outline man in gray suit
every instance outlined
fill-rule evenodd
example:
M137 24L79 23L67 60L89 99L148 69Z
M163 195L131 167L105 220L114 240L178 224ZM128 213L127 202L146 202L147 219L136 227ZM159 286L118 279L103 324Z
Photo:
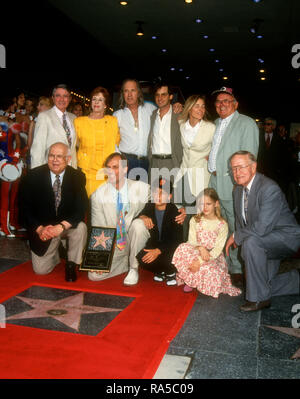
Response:
M232 194L233 184L230 174L228 173L229 167L229 157L235 152L241 150L246 150L257 156L259 144L259 131L255 121L247 116L241 114L237 111L238 103L233 93L231 88L223 87L219 90L215 91L216 97L215 104L216 110L220 118L216 119L216 130L213 139L212 148L209 156L208 169L211 175L209 186L215 189L219 196L223 217L227 220L230 234L234 231L235 220L234 215ZM242 267L238 257L237 250L231 250L227 261L233 284L241 287L243 282Z
M229 238L226 244L226 251L227 255L231 246L241 246L242 256L245 262L246 278L246 302L239 310L246 312L256 311L271 306L270 297L281 295L299 294L299 270L293 270L289 272L278 274L280 260L294 254L300 246L300 228L289 208L284 195L276 182L256 172L257 164L255 156L247 151L238 151L231 156L230 161L232 175L237 185L233 192L236 221L236 228L234 232Z
M172 109L171 103L173 99L173 95L170 87L167 83L161 82L155 86L154 93L155 99L158 109L154 111L151 117L151 125L148 140L148 154L150 169L155 168L160 169L165 168L170 171L174 168L179 168L181 164L183 152L181 140L181 136L179 124L177 120L177 116ZM171 177L167 176L167 180ZM158 176L154 178L155 180Z
M73 122L76 117L75 115L66 111L71 99L70 91L66 85L60 84L53 89L52 96L54 105L50 110L40 113L37 119L36 126L34 132L34 137L31 149L31 169L47 163L47 151L51 145L57 142L65 143L70 148L71 156L70 166L77 168L76 147L76 135Z

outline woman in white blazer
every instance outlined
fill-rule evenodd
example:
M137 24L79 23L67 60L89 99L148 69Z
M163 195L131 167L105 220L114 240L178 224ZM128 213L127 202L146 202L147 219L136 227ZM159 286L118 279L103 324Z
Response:
M209 153L211 149L212 141L215 130L215 125L207 120L207 114L205 102L205 97L201 95L192 95L186 100L183 111L179 118L180 129L181 133L181 138L183 149L183 156L180 171L177 176L176 181L177 182L187 173L190 191L196 197L207 187L210 177L207 166Z

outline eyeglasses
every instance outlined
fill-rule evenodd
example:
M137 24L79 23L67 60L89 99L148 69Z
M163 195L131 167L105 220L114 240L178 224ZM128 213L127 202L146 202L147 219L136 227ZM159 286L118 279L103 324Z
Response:
M263 124L269 126L273 124L270 122L266 122L268 123L265 123Z
M49 161L50 160L55 160L55 159L59 161L61 161L67 157L59 154L60 155L50 154L48 156Z
M215 101L215 105L222 105L222 104L227 106L231 103L236 101L234 100L230 100L226 99L224 100L217 100Z
M230 168L229 172L232 174L233 174L242 170L246 168L252 164L253 163L249 163L249 164L242 166L238 166Z

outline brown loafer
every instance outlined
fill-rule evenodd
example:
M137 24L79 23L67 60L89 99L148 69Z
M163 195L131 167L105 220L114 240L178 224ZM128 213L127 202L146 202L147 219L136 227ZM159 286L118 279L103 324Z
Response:
M231 274L231 279L232 285L233 285L238 288L243 289L244 287L244 278L243 274L239 273L235 273L237 274Z
M260 310L264 308L269 308L271 305L271 301L269 300L265 300L267 301L256 302L252 302L248 301L243 305L239 309L243 312L251 312Z

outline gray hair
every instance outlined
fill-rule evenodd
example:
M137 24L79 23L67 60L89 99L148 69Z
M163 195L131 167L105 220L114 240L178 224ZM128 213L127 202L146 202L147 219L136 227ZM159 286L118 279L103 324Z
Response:
M245 156L247 155L249 159L253 162L257 162L255 155L248 151L244 150L240 150L236 152L231 155L229 159L229 165L231 162L233 157L239 155Z
M71 150L69 146L65 143L61 142L56 142L52 144L47 148L46 153L46 158L48 158L49 153L52 148L53 147L57 145L61 145L65 147L67 152L66 156L71 157Z
M121 110L122 109L124 109L126 105L123 92L125 84L128 82L135 82L137 87L138 93L138 105L143 105L144 103L144 99L141 87L139 81L135 79L133 79L127 78L129 79L125 79L122 83L120 91L120 95L119 100Z
M271 121L274 127L275 128L277 124L277 121L274 119L270 117L268 117L264 119L264 122L269 121Z
M68 91L69 94L71 94L71 92L67 85L65 84L59 84L55 86L52 91L52 96L54 96L57 89L63 89L67 91Z

